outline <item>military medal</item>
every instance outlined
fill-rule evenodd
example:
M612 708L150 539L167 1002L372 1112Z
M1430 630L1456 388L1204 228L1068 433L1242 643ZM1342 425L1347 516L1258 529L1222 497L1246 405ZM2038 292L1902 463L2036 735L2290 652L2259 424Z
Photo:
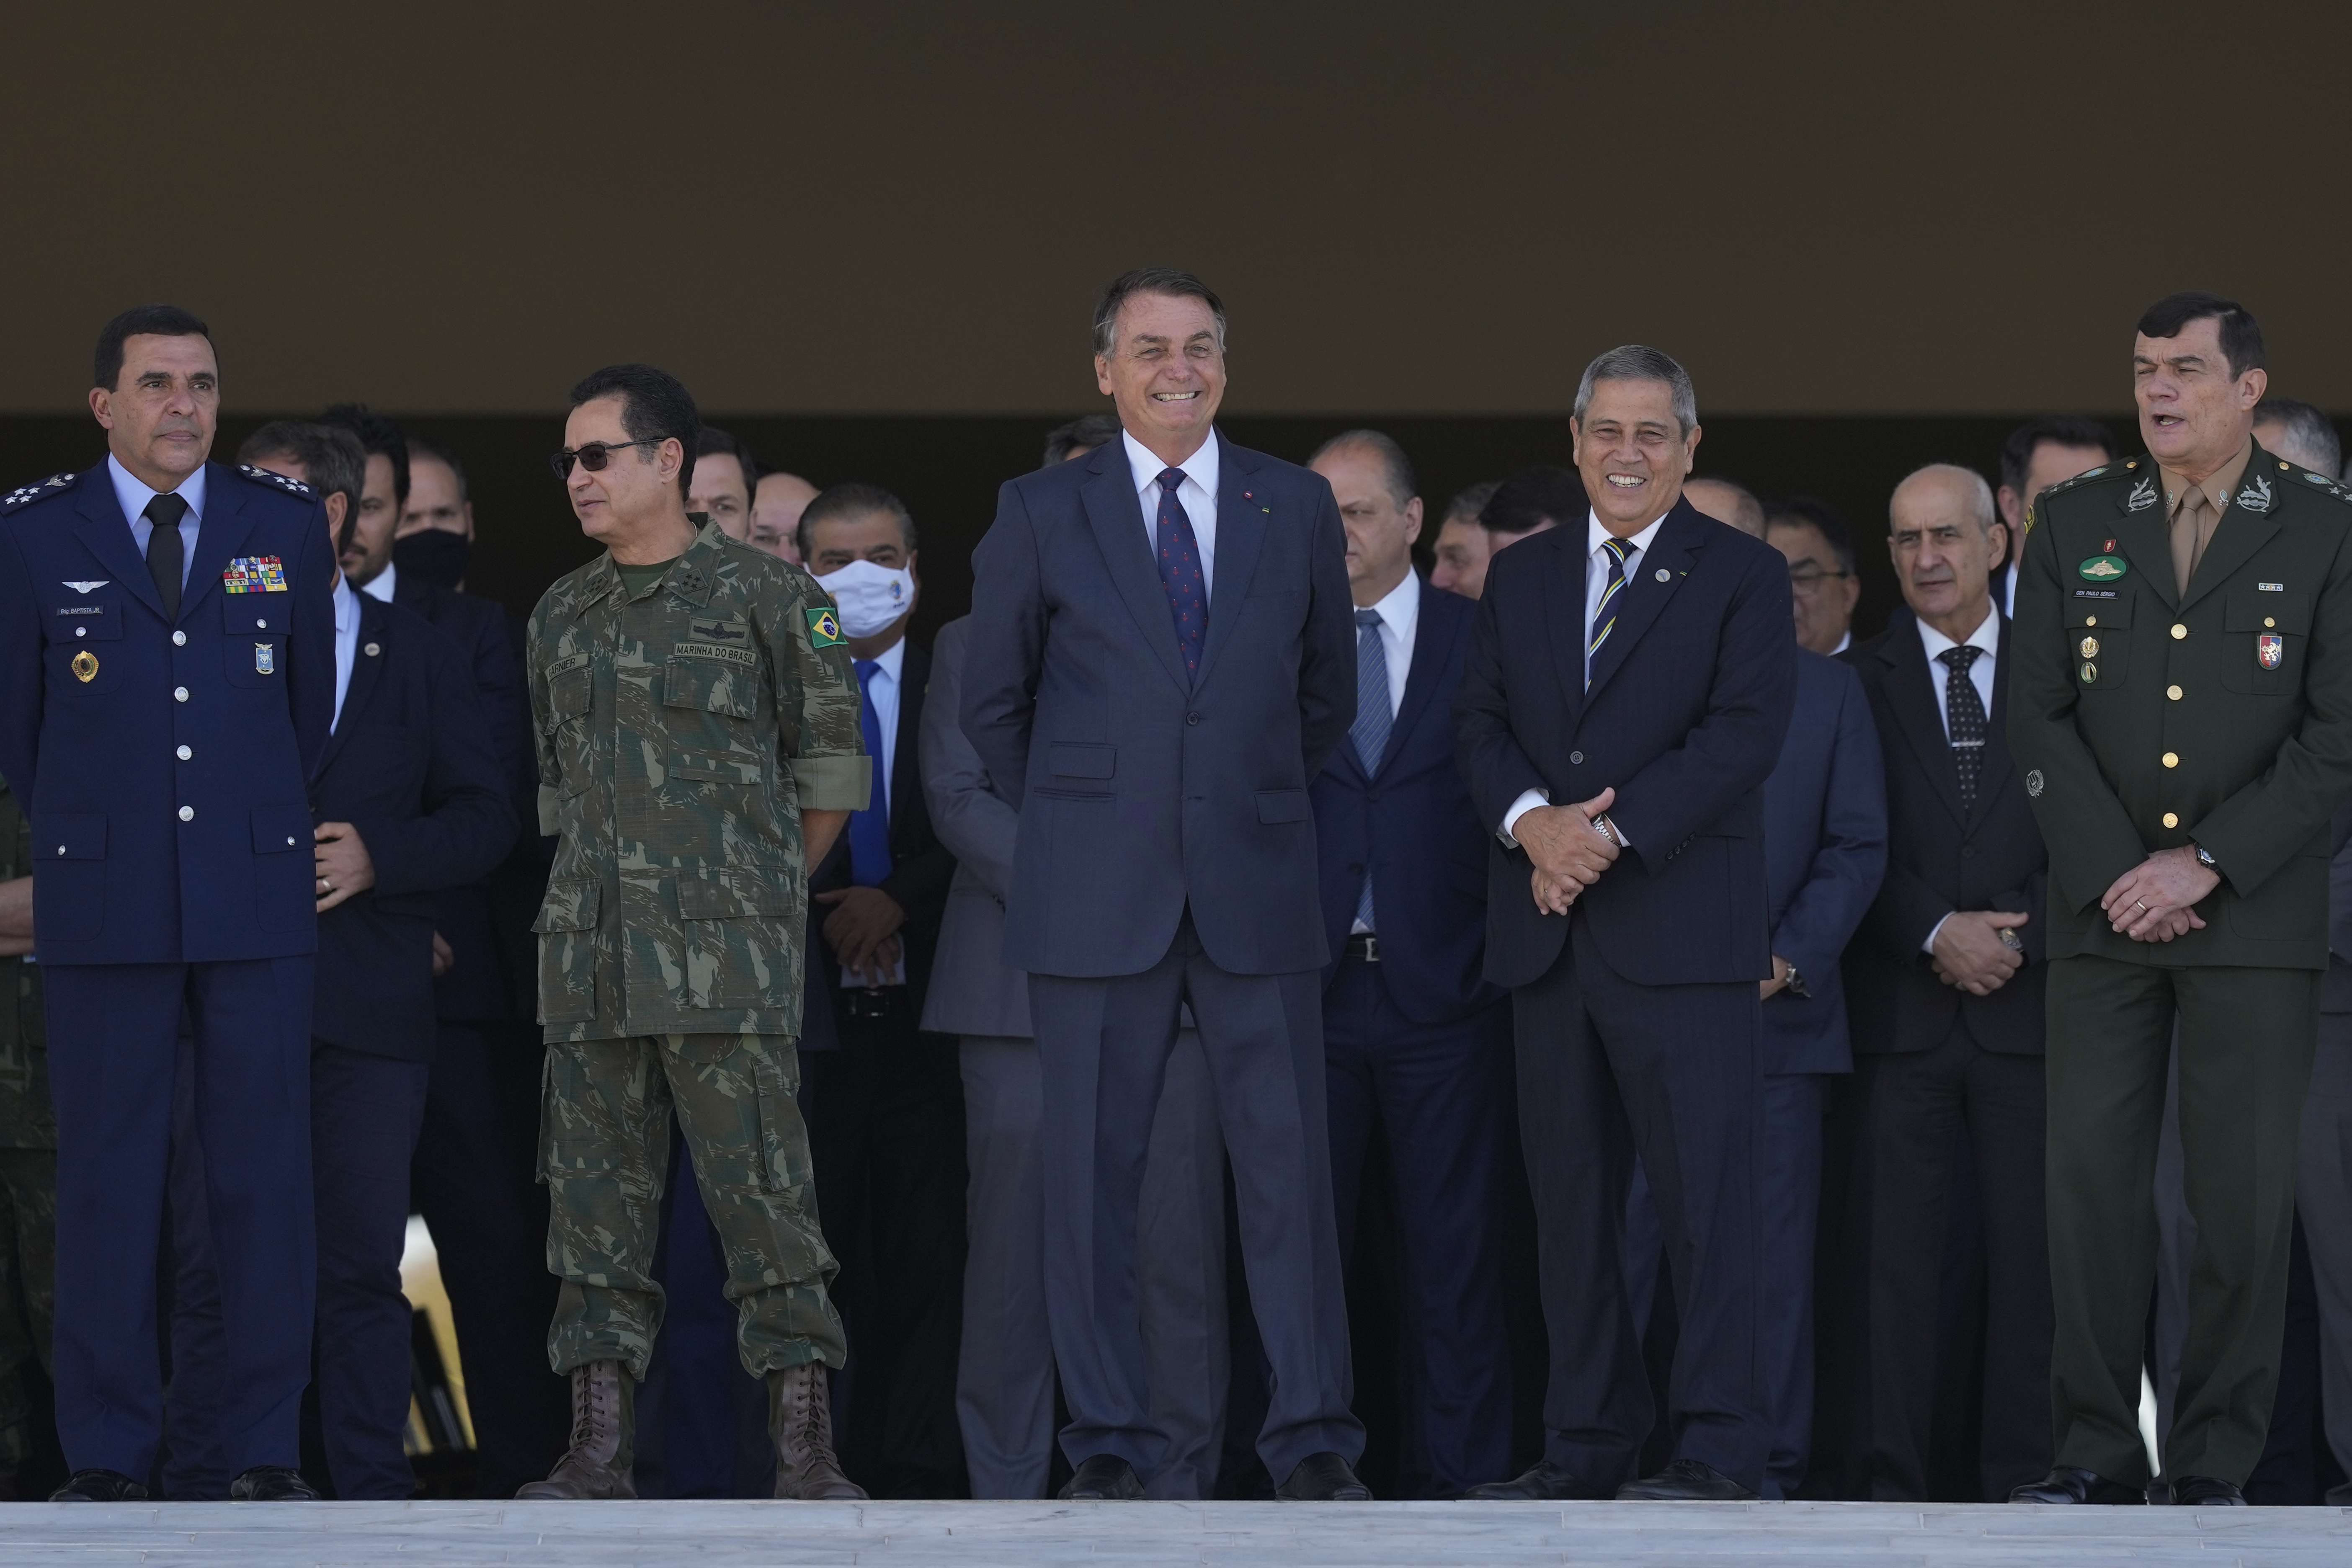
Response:
M2086 662L2080 667L2081 679L2085 685L2095 683L2097 678L2097 668L2095 664Z
M86 649L78 653L70 662L70 668L79 680L86 684L94 679L100 668L100 662L94 654Z
M232 560L223 574L224 592L233 595L263 592L289 592L281 559L273 555L256 558L236 558Z
M2284 637L2276 634L2257 635L2256 647L2258 662L2263 668L2274 669L2282 666L2284 656Z
M2082 658L2086 660L2095 658L2098 654L2100 646L2095 637L2086 636L2080 640L2079 651Z
M2084 560L2078 566L2078 575L2084 580L2098 582L2113 581L2126 575L2128 566L2121 557L2109 553L2103 553Z
M266 675L274 673L274 645L264 642L256 642L255 647L254 661L257 673Z

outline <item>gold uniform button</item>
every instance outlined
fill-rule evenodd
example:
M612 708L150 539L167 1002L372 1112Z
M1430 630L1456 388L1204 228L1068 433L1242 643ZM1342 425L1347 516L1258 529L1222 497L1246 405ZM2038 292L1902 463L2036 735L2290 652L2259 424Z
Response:
M2176 828L2179 823L2177 814L2168 812L2164 814L2161 819L2163 826L2168 829Z
M2185 639L2189 633L2185 625L2177 623L2170 627L2170 635L2175 640Z
M2095 626L2097 624L2097 619L2095 616L2086 616L2084 624L2087 626Z
M2176 768L2179 764L2179 758L2176 752L2168 752L2163 754L2162 761L2162 765L2168 769Z
M2183 695L2182 688L2177 684L2167 687L2167 695L2169 700L2177 701L2181 700Z
M2263 621L2263 624L2266 628L2273 628L2276 626L2274 618L2266 616Z

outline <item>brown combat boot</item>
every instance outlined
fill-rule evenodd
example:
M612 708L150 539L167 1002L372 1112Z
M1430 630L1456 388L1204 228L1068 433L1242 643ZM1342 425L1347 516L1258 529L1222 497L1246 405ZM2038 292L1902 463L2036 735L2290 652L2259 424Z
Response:
M814 1361L801 1366L768 1373L770 1402L769 1431L778 1457L774 1496L778 1499L806 1500L866 1500L867 1494L846 1478L834 1451L827 1368Z
M575 1420L568 1450L561 1457L547 1479L524 1485L516 1494L519 1500L634 1499L634 1383L622 1361L605 1359L577 1368L571 1373Z

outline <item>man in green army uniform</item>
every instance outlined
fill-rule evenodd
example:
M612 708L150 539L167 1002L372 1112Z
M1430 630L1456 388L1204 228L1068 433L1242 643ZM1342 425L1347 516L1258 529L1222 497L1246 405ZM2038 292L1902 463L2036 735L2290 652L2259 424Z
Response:
M37 1357L45 1372L50 1367L55 1272L56 1128L48 1089L38 970L24 957L33 947L29 824L12 790L0 779L0 1499L13 1498L27 1447L30 1401L24 1383L26 1364Z
M834 1457L825 1369L844 1363L843 1331L826 1289L837 1268L819 1229L805 1133L796 1106L808 866L818 861L870 789L870 764L860 751L858 691L829 603L803 574L688 515L684 503L700 422L692 397L673 377L646 365L621 365L593 374L576 386L558 467L585 532L609 548L550 587L530 617L526 660L540 753L541 830L562 835L538 930L544 1037L543 1165L551 1197L549 1266L562 1282L549 1346L553 1369L571 1375L576 1416L571 1447L546 1480L523 1487L520 1498L632 1497L633 1397L660 1325L663 1296L652 1270L672 1109L725 1251L744 1368L768 1381L779 1498L862 1499Z
M2149 1476L2137 1414L2158 1234L2151 1186L2176 1014L2186 1200L2198 1223L2179 1386L2163 1467L2175 1504L2235 1503L2263 1449L2277 1380L2291 1236L2298 1119L2315 1051L2327 932L2331 812L2352 792L2352 502L2334 479L2283 462L2252 440L2252 411L2267 385L2259 326L2233 301L2195 292L2161 300L2139 320L2133 365L2145 455L2089 471L2046 492L2027 517L2010 712L2011 743L2050 851L2047 1014L2049 1238L2053 1266L2054 1469L2011 1495L2019 1502L2141 1502Z

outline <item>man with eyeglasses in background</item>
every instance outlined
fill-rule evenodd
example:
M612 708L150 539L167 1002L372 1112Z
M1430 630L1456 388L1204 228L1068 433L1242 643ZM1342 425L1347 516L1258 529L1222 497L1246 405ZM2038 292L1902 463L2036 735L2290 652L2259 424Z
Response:
M1788 558L1797 639L1801 647L1834 658L1852 646L1851 623L1861 591L1851 535L1826 505L1808 496L1789 497L1768 509L1764 537Z

